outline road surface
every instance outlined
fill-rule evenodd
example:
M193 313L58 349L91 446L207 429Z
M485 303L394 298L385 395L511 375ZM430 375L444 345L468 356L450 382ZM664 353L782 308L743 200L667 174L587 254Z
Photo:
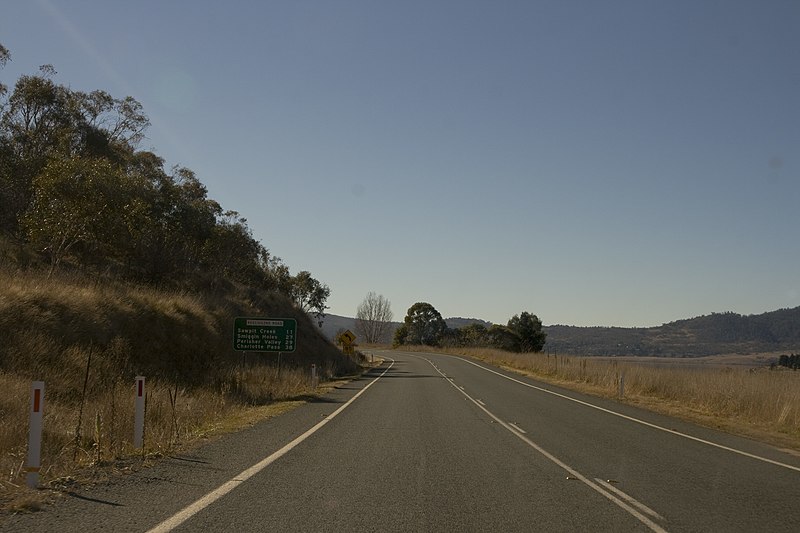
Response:
M383 351L386 362L360 379L348 383L317 401L238 433L219 438L186 454L166 459L154 467L75 494L41 513L0 518L0 531L615 531L800 531L800 458L762 444L709 430L613 402L576 394L474 361L451 356Z

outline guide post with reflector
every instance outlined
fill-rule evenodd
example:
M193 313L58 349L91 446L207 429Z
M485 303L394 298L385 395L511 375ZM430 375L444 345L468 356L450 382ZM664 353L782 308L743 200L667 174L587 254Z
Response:
M26 483L28 487L35 488L38 486L41 457L41 449L43 422L44 392L44 382L38 381L32 383L31 391L29 440L26 473Z
M135 378L135 406L134 429L134 436L133 440L134 448L139 449L143 448L144 424L145 392L144 387L145 383L145 379L142 375Z

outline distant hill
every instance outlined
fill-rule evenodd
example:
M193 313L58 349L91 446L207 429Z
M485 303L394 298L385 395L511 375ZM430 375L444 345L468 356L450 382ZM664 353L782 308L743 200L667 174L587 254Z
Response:
M718 313L677 321L651 328L585 327L561 325L544 326L547 337L545 350L568 354L605 356L614 355L679 357L694 357L727 353L748 353L782 351L800 352L800 307L754 315L745 316L730 312ZM356 332L354 318L328 314L322 326L322 333L329 339L334 339L337 333L345 329ZM444 319L449 328L460 328L473 323L481 324L488 328L491 322L475 318L452 317ZM385 342L390 343L394 332L401 322L393 322Z
M729 312L712 314L674 322L651 328L584 327L558 325L544 327L548 335L545 350L580 355L640 355L674 357L691 357L729 353L749 353L800 349L800 307L746 316Z
M487 321L475 318L469 318L453 317L444 319L448 327L448 328L455 329L461 328L473 324L478 324L482 325L488 329L493 323Z
M342 331L345 330L355 331L355 319L353 318L330 314L327 314L323 322L321 330L322 330L324 336L329 339L334 339L337 334Z

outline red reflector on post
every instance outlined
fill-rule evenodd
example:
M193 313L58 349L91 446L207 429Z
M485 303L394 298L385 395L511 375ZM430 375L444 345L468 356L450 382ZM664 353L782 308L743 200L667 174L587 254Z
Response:
M34 393L33 412L36 413L40 412L41 404L41 389L37 388L35 390L34 388Z

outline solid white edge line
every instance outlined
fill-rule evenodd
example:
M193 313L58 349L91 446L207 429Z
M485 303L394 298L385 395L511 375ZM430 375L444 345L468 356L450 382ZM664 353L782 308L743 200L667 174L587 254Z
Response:
M290 451L334 418L350 405L369 388L388 372L390 368L394 365L395 361L389 358L392 362L384 371L349 400L328 416L308 430L269 456L235 476L220 486L150 529L147 533L166 533L177 527L210 505L230 492L242 483L257 474L272 463Z
M665 521L663 517L647 506L621 490L609 483L599 478L595 478L595 481L607 489L613 492L652 517L658 520Z
M471 396L454 384L450 383L456 390L465 396L471 401L480 409L515 436L520 439L549 460L566 471L570 476L579 480L627 512L643 524L656 533L667 533L667 531L634 508L613 494L606 491L600 486L590 480L579 472L545 450L537 444L522 434L513 430L510 424L505 422L477 402ZM421 356L416 356L428 362L432 365L432 362L426 358Z
M465 392L453 384L454 388L469 399L489 416L506 429L555 464L563 469L568 473L611 501L626 511L652 530L658 533L666 533L666 531L623 501L612 494L608 493L599 486L568 465L557 458L523 435L513 430L510 423L505 422L477 402ZM430 362L427 358L421 357L423 359Z
M800 467L798 467L760 456L690 435L620 413L562 394L527 383L516 379L458 356L454 356L447 354L436 354L454 358L475 366L484 370L495 374L509 380L528 387L602 411L615 416L678 436L721 449L753 459L761 461L792 470L800 472Z

